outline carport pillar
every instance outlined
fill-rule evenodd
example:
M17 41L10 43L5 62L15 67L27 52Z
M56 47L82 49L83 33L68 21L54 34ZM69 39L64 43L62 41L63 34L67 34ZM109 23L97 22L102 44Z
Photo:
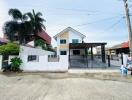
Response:
M91 60L93 60L93 47L91 45Z
M105 63L106 63L105 54L105 45L101 45L101 50L102 62Z
M71 56L70 51L70 46L69 49L69 63L70 61L70 54Z

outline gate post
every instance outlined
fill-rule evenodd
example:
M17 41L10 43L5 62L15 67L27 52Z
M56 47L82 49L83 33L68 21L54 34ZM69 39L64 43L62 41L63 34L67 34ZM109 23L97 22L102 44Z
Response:
M110 64L110 55L107 55L108 59L108 67L112 66Z
M123 53L121 53L121 63L123 66Z
M91 59L93 62L93 47L91 45Z
M101 45L101 49L102 61L104 63L106 63L105 54L105 45Z

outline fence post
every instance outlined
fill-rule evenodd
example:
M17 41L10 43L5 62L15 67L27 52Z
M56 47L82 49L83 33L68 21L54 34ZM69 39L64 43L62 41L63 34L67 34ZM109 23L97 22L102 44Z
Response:
M121 63L123 66L123 53L121 53Z
M110 55L107 55L108 59L108 67L112 66L110 64Z

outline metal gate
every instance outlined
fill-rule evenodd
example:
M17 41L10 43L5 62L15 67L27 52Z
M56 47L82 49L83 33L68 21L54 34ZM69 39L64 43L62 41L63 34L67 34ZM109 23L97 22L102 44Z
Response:
M101 55L94 55L92 59L91 56L92 55L84 55L86 56L82 55L70 55L69 58L69 68L104 68L108 67L108 63L103 63L101 57Z
M87 56L80 56L74 55L76 56L69 56L69 60L70 68L87 68L88 67L88 63Z

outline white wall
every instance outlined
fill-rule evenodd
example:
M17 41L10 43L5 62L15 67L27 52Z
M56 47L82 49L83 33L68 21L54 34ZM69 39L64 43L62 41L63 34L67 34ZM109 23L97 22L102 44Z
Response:
M21 67L24 71L41 71L56 72L61 72L62 71L63 72L68 71L68 56L60 56L60 58L59 62L48 62L48 56L47 55L43 56L39 56L39 61L37 62L28 62L27 59L28 56L26 55L21 55L21 60L22 58L23 63Z
M3 59L1 54L0 57L0 71L2 68L2 59Z
M72 43L72 39L78 39L80 44L81 42L82 44L82 37L78 34L75 33L71 31L69 33L69 43Z
M40 49L31 48L29 47L25 47L21 46L21 50L19 55L23 62L22 66L20 67L25 71L47 71L51 72L50 71L52 72L56 71L54 72L64 71L68 71L68 56L64 55L66 56L61 55L63 56L59 56L60 58L59 62L48 62L48 55L54 55L54 52L45 51ZM28 62L28 55L35 55L40 57L38 58L39 60L38 62L32 61L33 62Z
M126 66L127 66L127 62L128 56L129 55L123 54L123 65Z

